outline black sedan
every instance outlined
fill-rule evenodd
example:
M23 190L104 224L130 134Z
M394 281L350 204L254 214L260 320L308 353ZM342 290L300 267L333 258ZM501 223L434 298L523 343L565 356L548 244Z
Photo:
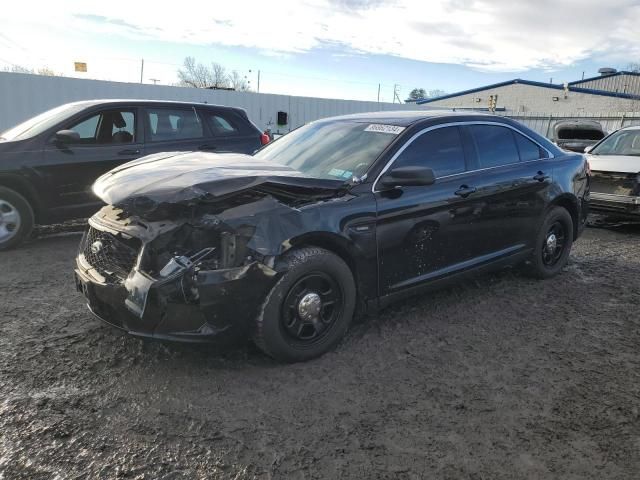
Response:
M142 156L156 152L201 150L206 151L252 153L270 140L248 118L243 109L195 103L138 100L96 100L65 104L30 119L0 134L0 250L16 246L29 235L34 223L44 224L91 215L101 204L92 192L91 186L97 177L117 166Z
M90 309L102 319L135 335L185 341L228 341L238 336L250 336L264 352L282 361L302 361L321 355L339 342L356 312L374 311L393 301L481 271L522 264L531 275L543 279L557 274L566 263L573 242L584 228L588 207L588 167L582 155L564 152L523 125L498 116L424 112L395 112L346 116L312 122L268 145L252 156L196 153L152 155L112 170L97 181L93 191L108 204L91 218L77 258L76 286L87 298Z

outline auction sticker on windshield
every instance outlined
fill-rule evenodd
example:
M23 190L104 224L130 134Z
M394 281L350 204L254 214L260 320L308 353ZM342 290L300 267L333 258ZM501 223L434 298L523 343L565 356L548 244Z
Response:
M397 135L401 133L405 128L400 126L380 124L371 124L363 131L372 132L385 133Z

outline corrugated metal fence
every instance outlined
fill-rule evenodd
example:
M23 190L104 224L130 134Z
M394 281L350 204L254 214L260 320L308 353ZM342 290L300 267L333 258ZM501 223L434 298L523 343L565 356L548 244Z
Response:
M143 99L203 102L244 108L253 122L262 129L269 128L274 132L278 132L277 119L277 111L288 112L288 125L280 130L281 134L315 119L332 116L373 111L429 109L414 105L342 100L230 91L115 82L0 72L0 132L46 110L65 103L82 100L99 99Z
M640 125L640 112L619 112L615 113L603 113L585 114L581 113L575 114L553 114L527 113L511 114L503 115L520 122L542 135L550 138L552 135L552 128L558 121L567 120L574 120L578 119L593 120L600 122L607 133L611 132L625 126L636 125Z
M397 104L317 98L189 88L56 77L0 72L0 132L43 111L68 102L92 99L145 99L202 102L240 107L245 109L252 120L262 129L270 128L277 133L276 117L278 111L288 112L289 124L279 132L284 133L303 124L319 118L345 114L377 111L430 109L412 104ZM600 122L608 133L623 126L640 124L640 112L619 113L573 114L516 113L507 116L523 123L544 136L550 137L554 123L562 120L579 119L592 119Z

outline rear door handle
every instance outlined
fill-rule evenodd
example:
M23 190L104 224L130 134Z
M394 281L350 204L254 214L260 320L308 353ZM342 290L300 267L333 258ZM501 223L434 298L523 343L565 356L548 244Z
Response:
M471 194L476 192L478 190L474 187L470 187L466 185L462 185L459 189L455 191L455 195L465 198Z
M215 145L206 144L199 146L197 149L206 151L209 150L215 150L217 147Z
M550 178L548 174L547 176L544 172L540 171L538 171L536 175L532 178L535 180L540 182L544 182L546 180Z
M140 150L136 149L125 149L118 152L118 155L136 155L140 154Z

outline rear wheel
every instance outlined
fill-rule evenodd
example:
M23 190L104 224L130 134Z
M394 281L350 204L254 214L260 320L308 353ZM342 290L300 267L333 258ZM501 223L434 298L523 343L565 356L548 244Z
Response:
M554 207L547 215L538 233L534 250L527 266L528 273L533 277L542 279L552 277L558 274L567 263L573 241L573 221L568 211L561 207Z
M28 201L21 195L13 190L4 187L0 187L0 250L5 250L16 246L29 236L33 228L34 222L34 213Z
M283 257L281 265L286 272L269 293L254 326L253 338L255 342L264 352L278 360L288 362L305 361L321 355L335 346L346 332L353 316L356 300L356 292L353 276L350 269L341 258L326 250L314 247L309 247L290 252Z

